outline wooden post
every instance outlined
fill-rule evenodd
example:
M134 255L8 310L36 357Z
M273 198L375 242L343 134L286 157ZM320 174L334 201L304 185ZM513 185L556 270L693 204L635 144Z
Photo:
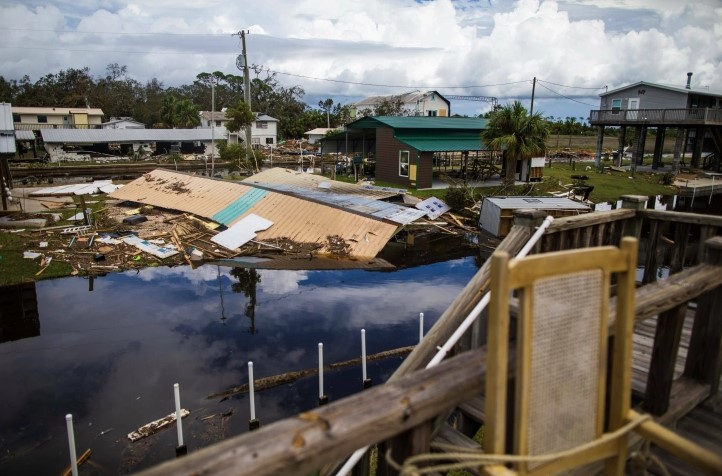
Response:
M530 236L535 232L537 227L541 225L547 215L546 211L531 209L518 209L514 211L513 225L516 225L529 228ZM533 253L538 253L541 248L541 240L539 240L533 249Z
M390 458L398 464L402 464L406 458L411 456L429 452L434 423L435 419L431 419L412 429L406 431L393 438L386 447L391 449ZM392 476L400 474L386 462L386 451L383 453L379 452L378 459L378 467L377 474ZM380 451L383 446L379 446Z
M700 380L710 385L710 395L715 396L719 391L719 384L722 371L722 295L720 287L701 295L698 299L698 305L690 341L684 373L686 376ZM718 236L705 241L705 262L711 265L722 266L722 237Z
M687 307L687 302L660 314L657 321L646 390L644 406L647 411L657 416L665 413L669 407L670 395L674 373ZM683 270L685 253L689 235L689 224L683 223L678 223L675 235L675 246L670 266L670 274L678 273Z
M658 253L657 249L662 227L661 228L659 220L651 220L650 227L649 237L647 241L647 249L644 274L642 283L645 284L657 281L657 259Z
M623 209L643 210L649 197L638 195L623 195L621 197ZM622 232L622 236L632 236L639 239L641 235L642 221L642 217L638 216L634 218L624 222L624 227Z

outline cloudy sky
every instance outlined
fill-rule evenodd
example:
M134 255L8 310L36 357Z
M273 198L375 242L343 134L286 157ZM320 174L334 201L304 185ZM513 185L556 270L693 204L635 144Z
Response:
M240 38L231 34L246 29L249 62L277 73L277 79L285 86L299 85L307 92L303 100L314 106L326 96L345 104L369 95L393 94L416 89L434 89L445 95L498 97L502 104L518 98L529 105L533 77L537 78L534 109L548 116L587 117L590 109L597 109L600 92L642 80L684 87L688 70L694 73L692 86L722 92L722 0L516 0L238 0L0 0L0 73L7 79L18 79L27 73L32 81L61 69L89 67L93 75L101 76L110 62L128 66L129 75L142 82L155 77L168 86L191 83L200 71L240 74L235 65L240 49ZM452 100L452 113L475 114L489 110L487 102Z

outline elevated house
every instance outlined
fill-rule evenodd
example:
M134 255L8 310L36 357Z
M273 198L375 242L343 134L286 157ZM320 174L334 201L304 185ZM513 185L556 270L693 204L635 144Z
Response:
M396 184L403 187L422 188L433 188L433 165L442 160L445 153L461 154L463 165L468 162L470 155L477 156L483 154L490 155L492 151L481 141L481 134L487 124L487 120L478 118L446 117L414 117L379 116L361 118L347 125L345 130L324 138L322 142L322 153L327 154L340 153L356 156L356 161L367 158L375 161L375 175L377 180Z
M436 91L427 91L423 92L418 90L398 95L376 96L368 97L352 105L350 114L352 118L373 115L376 113L376 108L382 104L389 103L399 104L401 108L401 114L407 116L420 116L439 117L450 116L450 101Z
M96 108L39 107L24 107L12 106L12 117L15 130L67 129L88 129L101 128L102 120L104 114L102 109Z
M256 119L251 126L251 142L254 147L268 146L275 147L278 142L278 120L272 117L262 113L256 113ZM197 128L202 129L216 129L215 133L219 138L228 139L229 143L237 143L242 142L245 135L243 131L236 133L229 133L225 127L229 120L225 108L220 111L200 111L201 123Z
M658 167L661 163L665 133L671 128L677 131L674 152L674 167L678 167L686 153L690 153L692 167L713 167L718 170L720 158L722 154L722 92L718 92L692 87L692 73L688 73L686 87L680 87L665 85L642 81L615 89L600 95L600 109L590 111L590 124L598 127L597 154L597 165L600 165L602 142L605 127L620 127L619 151L625 149L624 138L628 127L634 128L634 138L631 145L633 167L641 163L648 129L656 129L656 139L653 157L653 167Z

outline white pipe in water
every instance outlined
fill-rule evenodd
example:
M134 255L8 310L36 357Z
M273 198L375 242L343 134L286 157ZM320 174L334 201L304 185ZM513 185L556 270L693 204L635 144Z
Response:
M78 476L78 471L76 450L74 436L73 422L72 418L72 414L66 414L66 422L70 456L71 464L71 468L72 476Z
M249 360L248 365L249 392L250 408L250 420L256 420L255 405L254 380L253 367L253 362Z
M322 398L324 395L323 386L324 388L323 381L323 343L318 343L318 352L319 374L319 398Z
M419 314L419 341L420 343L423 339L424 333L424 313L422 312L420 313Z
M179 392L179 384L175 382L174 387L174 394L176 414L177 437L178 441L178 446L181 447L183 446L182 417Z
M365 329L361 329L361 336L362 358L362 378L364 382L367 380L366 353L366 346L365 333Z

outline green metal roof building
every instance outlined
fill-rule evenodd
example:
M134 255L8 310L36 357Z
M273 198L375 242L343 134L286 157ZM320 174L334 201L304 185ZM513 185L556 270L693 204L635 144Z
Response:
M376 180L394 183L405 187L422 188L432 188L432 183L434 154L444 152L468 152L488 150L481 138L481 134L488 124L486 119L462 117L427 117L423 116L401 117L380 116L362 118L347 125L345 130L323 139L322 153L360 154L364 157L373 157L376 163Z

